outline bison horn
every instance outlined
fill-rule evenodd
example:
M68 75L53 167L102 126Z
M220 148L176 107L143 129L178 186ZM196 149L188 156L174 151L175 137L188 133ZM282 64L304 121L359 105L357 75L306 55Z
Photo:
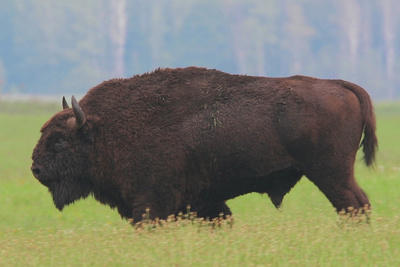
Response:
M69 107L69 106L64 96L63 97L62 102L63 110L70 108Z
M71 103L72 103L72 107L74 112L75 118L70 118L67 123L70 128L76 130L81 128L85 125L86 121L86 117L84 112L82 110L75 98L76 97L72 96Z

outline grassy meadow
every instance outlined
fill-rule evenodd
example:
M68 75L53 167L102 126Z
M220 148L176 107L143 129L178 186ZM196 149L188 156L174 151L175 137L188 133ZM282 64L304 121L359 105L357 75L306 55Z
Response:
M400 266L400 104L386 103L376 104L378 126L379 150L375 168L367 168L359 158L356 165L357 181L368 194L373 207L370 222L338 216L324 195L304 177L286 197L281 210L276 210L267 196L251 194L234 199L228 203L234 214L234 220L208 224L188 220L169 223L162 227L153 228L146 225L136 230L126 221L121 219L116 211L102 205L90 198L76 203L59 212L53 205L51 197L46 188L34 179L30 171L32 151L40 135L39 129L55 112L61 109L61 105L30 103L9 103L0 101L0 266L290 266Z

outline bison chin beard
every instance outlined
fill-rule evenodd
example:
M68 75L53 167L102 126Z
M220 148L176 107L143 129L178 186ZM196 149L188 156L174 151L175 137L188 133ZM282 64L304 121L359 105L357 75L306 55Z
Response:
M88 184L82 183L77 181L73 179L69 180L70 179L66 179L61 181L57 181L50 185L49 186L49 190L52 195L54 204L57 209L62 211L65 206L75 202L74 201L78 200L82 198L86 198L90 193L90 189Z

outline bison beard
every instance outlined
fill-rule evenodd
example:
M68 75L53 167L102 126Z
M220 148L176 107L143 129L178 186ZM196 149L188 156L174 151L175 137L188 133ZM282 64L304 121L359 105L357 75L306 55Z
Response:
M80 182L68 179L68 180L57 181L49 185L49 191L52 195L54 204L56 208L62 211L65 205L68 205L81 198L86 198L90 193L90 189L86 186Z
M364 158L367 165L371 165L374 160L377 143L375 132L375 117L371 101L366 91L357 85L341 80L325 80L302 76L283 78L273 78L232 75L215 70L191 67L183 69L163 69L126 79L116 79L105 82L91 89L79 103L72 97L72 109L63 98L63 110L53 116L41 129L42 135L33 153L32 171L36 179L49 188L56 206L60 211L66 205L91 194L100 202L118 210L121 216L139 221L146 209L150 208L150 218L162 218L185 211L187 205L201 217L216 218L221 212L228 216L231 212L225 201L250 192L267 193L275 207L280 206L284 197L304 175L319 188L338 211L371 207L366 195L356 182L354 175L354 162L359 145L363 146Z

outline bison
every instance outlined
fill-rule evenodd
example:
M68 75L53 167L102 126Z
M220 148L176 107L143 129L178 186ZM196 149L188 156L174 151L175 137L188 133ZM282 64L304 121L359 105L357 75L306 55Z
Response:
M364 89L348 81L320 79L303 76L295 76L284 78L271 78L229 74L216 70L193 67L174 69L166 68L125 79L113 79L102 83L88 91L79 103L72 96L72 109L63 98L63 110L54 115L41 129L41 136L33 152L31 169L35 178L49 189L55 205L59 210L79 199L92 195L100 202L118 210L122 218L132 219L136 222L142 220L142 214L149 208L151 218L164 218L185 210L189 203L199 217L215 218L222 213L229 216L231 212L225 201L250 192L266 193L276 207L280 206L284 197L304 175L319 188L338 211L371 207L366 195L356 182L354 175L354 165L358 147L363 146L365 164L369 165L373 163L377 146L375 117L370 97Z

